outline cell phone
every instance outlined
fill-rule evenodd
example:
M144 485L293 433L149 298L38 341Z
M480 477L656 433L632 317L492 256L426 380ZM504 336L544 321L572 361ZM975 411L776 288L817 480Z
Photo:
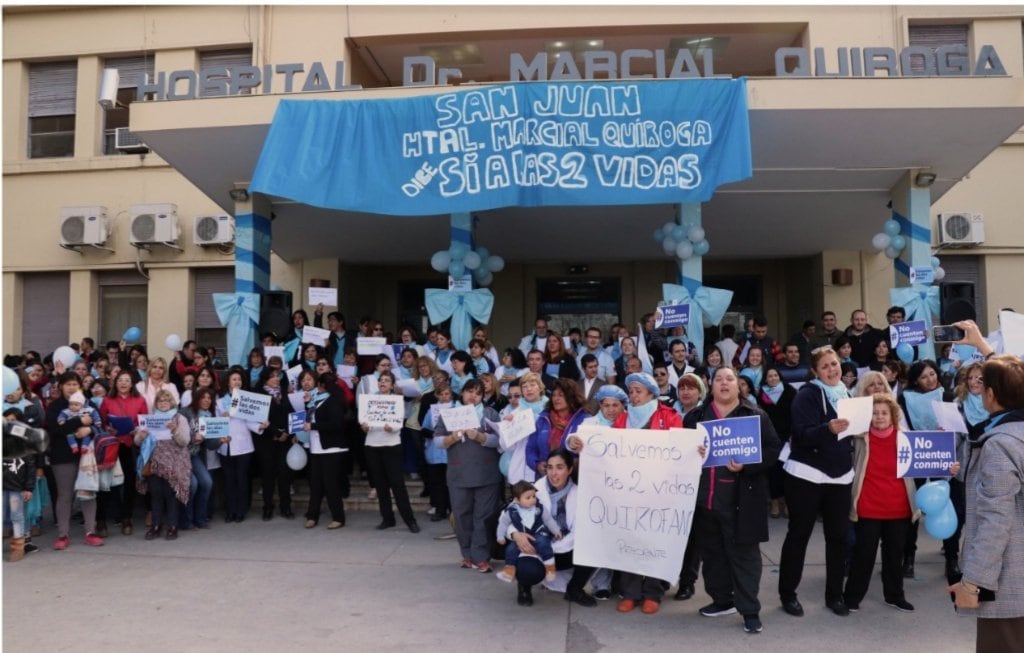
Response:
M932 328L934 342L958 342L964 339L966 335L965 331L958 327L951 325L939 325Z

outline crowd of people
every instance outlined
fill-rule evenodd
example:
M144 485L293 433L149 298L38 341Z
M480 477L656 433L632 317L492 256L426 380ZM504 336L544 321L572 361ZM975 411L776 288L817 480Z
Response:
M18 374L18 388L4 397L4 418L47 429L52 444L46 454L4 461L5 529L13 561L37 550L46 506L57 523L53 549L69 548L74 507L81 513L85 545L101 546L113 529L132 536L137 513L146 513L144 538L174 540L182 530L208 529L216 511L229 523L249 518L254 477L260 478L263 520L294 518L291 493L296 474L306 475L310 491L302 526L317 528L326 498L330 530L343 528L352 479L366 477L380 509L379 530L397 526L394 506L410 532L420 532L405 479L422 479L431 521L451 521L459 549L459 566L489 574L493 558L505 559L497 578L516 584L518 605L533 605L532 587L541 582L583 607L619 594L618 612L657 613L671 583L631 572L574 565L577 476L583 442L575 433L583 423L633 429L695 428L699 422L752 415L761 419L762 463L704 469L674 600L690 599L701 571L711 603L699 609L707 617L740 613L746 633L760 632L761 543L768 540L768 519L788 519L777 589L783 611L798 618L804 611L797 593L814 524L822 521L826 550L825 606L840 617L860 609L881 547L883 603L902 611L913 611L902 582L914 576L918 519L914 483L895 476L897 432L938 429L932 401L955 402L969 428L958 436L958 461L947 470L960 527L944 544L945 572L957 605L978 610L979 642L1020 635L1024 606L1021 478L1024 467L1024 364L1014 356L998 356L972 322L959 323L977 354L904 363L896 357L885 330L873 328L864 311L855 311L843 331L831 311L782 342L770 336L766 319L753 316L741 333L728 324L704 352L697 352L682 326L660 332L652 315L643 316L636 334L618 323L606 334L596 327L556 333L542 316L518 345L498 351L480 326L464 349L457 349L444 327L431 327L423 339L408 325L389 335L381 322L366 317L351 331L339 311L325 315L329 338L321 345L302 341L306 326L324 326L323 306L316 307L312 324L304 310L295 310L289 334L265 333L244 366L219 366L215 352L190 340L169 360L148 357L144 346L112 341L100 352L90 337L75 346L79 357L71 366L31 351L4 360ZM405 415L401 426L371 422L357 411L360 395L401 395ZM838 401L851 396L873 397L871 428L850 438L838 437L850 424L838 416ZM231 413L236 389L269 395L268 417L257 423ZM528 438L505 446L499 425L526 410L535 429ZM470 406L480 422L477 428L448 428L443 409ZM360 355L357 339L385 335L389 344L377 355ZM207 438L204 418L229 417L227 435ZM297 471L289 452L298 443L308 461ZM903 320L903 308L891 308L889 324ZM300 409L306 416L298 427L288 417Z

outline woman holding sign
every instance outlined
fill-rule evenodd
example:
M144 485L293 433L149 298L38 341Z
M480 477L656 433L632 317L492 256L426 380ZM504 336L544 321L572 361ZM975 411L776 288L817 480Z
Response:
M189 499L186 504L183 522L187 524L184 528L208 529L208 509L213 488L213 479L206 465L206 453L210 446L200 428L202 418L214 418L216 398L211 388L198 388L191 394L193 403L179 411L190 425L191 439L188 447L191 461L191 477Z
M162 390L157 393L152 417L170 419L162 429L167 436L157 435L154 428L156 444L147 464L151 470L149 477L137 479L137 488L140 494L149 493L152 499L153 522L144 537L147 541L160 536L162 528L166 525L166 540L173 540L177 538L178 511L179 503L187 503L191 479L191 461L188 450L191 433L187 420L177 411L176 395L167 390ZM135 444L140 446L149 434L146 428L138 428L135 434Z
M310 497L304 527L308 529L314 528L319 520L323 500L325 495L332 520L326 528L333 530L343 527L346 521L343 502L344 474L344 456L348 449L345 434L345 423L351 411L351 406L339 385L336 375L328 371L315 379L309 371L303 371L299 377L299 384L304 393L306 416L304 430L309 432L309 477Z
M400 514L411 532L416 533L420 530L411 507L403 473L403 454L401 438L401 429L404 418L404 402L399 404L399 412L395 423L371 423L361 413L360 425L366 436L364 449L370 475L375 484L382 521L377 527L378 530L394 527L396 522L392 505L392 493ZM389 371L381 371L378 378L378 395L402 396L395 389L395 375Z
M288 431L288 417L293 408L282 390L281 376L274 370L268 367L261 373L256 386L262 394L269 395L271 399L267 422L270 424L258 435L253 438L255 450L258 459L262 490L263 506L262 519L267 522L273 518L273 497L275 485L277 486L281 517L288 519L294 518L291 508L290 490L292 479L292 471L287 464L286 459L291 437Z
M745 632L754 634L762 630L758 592L762 569L760 543L768 541L768 475L773 468L782 445L767 414L740 401L737 375L732 369L724 368L716 374L712 383L711 401L688 414L684 423L687 428L696 428L698 423L755 416L759 421L761 460L757 463L740 463L730 459L727 464L703 469L697 493L695 518L687 548L697 545L704 567L703 573L706 591L714 602L700 609L701 616L715 617L739 612L743 616Z
M547 409L540 413L536 421L536 431L528 437L526 448L526 461L529 468L536 471L538 478L544 475L548 452L563 445L568 436L574 433L589 415L585 409L585 402L578 384L570 379L558 378L555 382Z
M230 417L229 430L230 435L220 439L218 451L224 471L224 486L226 515L225 522L242 522L249 510L251 503L251 489L249 473L252 456L254 450L253 433L260 433L267 425L232 416L233 393L245 390L245 369L235 366L228 371L226 392L217 403L217 412L219 417Z
M122 534L127 536L133 533L132 517L136 492L135 486L136 470L134 446L134 431L138 426L138 416L150 412L145 400L139 393L133 381L132 373L126 369L116 375L113 386L113 392L104 399L99 411L105 427L118 435L119 443L118 455L125 478L121 490L113 489L108 493L100 493L109 495L109 502L106 512L116 520L120 522Z

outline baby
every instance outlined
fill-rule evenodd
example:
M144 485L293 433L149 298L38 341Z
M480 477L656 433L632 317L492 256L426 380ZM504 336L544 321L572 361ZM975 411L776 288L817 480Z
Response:
M515 579L516 563L521 553L512 535L518 532L528 534L537 555L545 566L547 582L556 578L554 555L551 543L552 538L561 539L562 533L556 521L537 500L536 489L532 484L526 481L519 481L512 486L513 501L502 511L497 528L497 539L499 544L505 545L505 567L497 575L498 579L509 583Z
M69 406L58 414L58 424L63 425L69 420L75 418L82 418L84 426L90 426L92 433L81 440L81 446L73 431L67 435L67 442L73 454L77 455L91 446L93 439L101 434L100 426L101 420L99 413L90 405L86 405L84 394L80 391L72 394L69 398Z

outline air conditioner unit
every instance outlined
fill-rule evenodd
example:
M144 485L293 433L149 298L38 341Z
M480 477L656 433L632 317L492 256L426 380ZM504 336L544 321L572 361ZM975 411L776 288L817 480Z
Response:
M966 212L951 212L938 214L939 232L939 244L950 246L969 246L984 243L984 219L982 214Z
M115 149L120 151L138 153L148 152L149 148L134 134L127 128L115 128Z
M131 223L129 240L132 245L139 246L153 244L173 244L178 240L180 233L175 204L139 204L130 206Z
M199 216L194 219L193 242L197 245L203 246L227 244L232 242L234 237L234 226L233 219L227 215L219 215L215 216Z
M73 247L89 245L104 245L109 237L109 227L105 207L99 206L75 206L73 207L61 207L60 212L60 237L59 244L63 247Z

